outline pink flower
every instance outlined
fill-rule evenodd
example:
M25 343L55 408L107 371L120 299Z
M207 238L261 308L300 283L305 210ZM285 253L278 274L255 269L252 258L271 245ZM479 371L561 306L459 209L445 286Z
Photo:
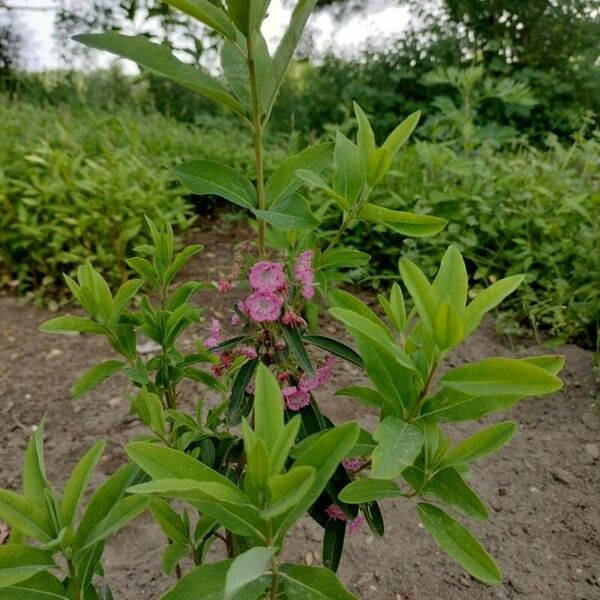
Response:
M257 353L255 348L251 346L242 346L237 350L239 354L251 360L253 360L257 358Z
M282 340L277 340L275 344L275 348L279 351L281 351L285 349L286 345L284 341Z
M285 401L286 407L290 410L295 412L300 410L310 404L310 394L302 391L293 385L282 390L282 393Z
M254 382L249 382L245 390L248 395L254 395L255 393L255 386Z
M342 464L346 470L350 473L355 473L359 471L365 464L364 460L360 457L353 457L355 458L350 458L342 460Z
M282 323L287 326L303 327L306 326L306 321L298 315L292 310L287 310L281 320Z
M346 521L346 516L344 512L343 512L338 505L333 504L328 507L324 511L331 520L335 520Z
M257 291L247 298L244 305L252 319L257 322L276 321L281 313L283 302L276 294L266 291Z
M280 290L284 287L286 282L282 264L267 261L263 261L254 265L250 271L249 276L249 281L253 289L262 292L275 292Z
M240 299L236 304L236 306L240 313L244 314L242 315L247 315L248 313L248 311L243 300Z
M233 363L233 361L230 355L226 353L221 354L219 363L217 365L213 365L212 369L213 373L216 377L220 377L223 373L231 367Z
M290 375L289 373L285 372L281 372L277 375L277 379L280 383L289 381Z
M233 326L237 326L240 324L241 320L238 314L236 313L235 313L231 316L230 321L230 325Z
M348 529L349 534L352 535L356 533L365 523L365 518L361 515L359 515L349 524Z
M303 374L298 381L298 389L303 392L311 392L328 382L333 377L333 368L336 362L335 357L329 356L321 366L317 370L315 376L311 378L307 374Z
M218 284L219 293L224 294L230 291L232 286L231 282L229 280L225 279L221 279Z
M306 250L299 255L293 268L294 278L302 285L301 292L304 297L309 300L314 296L314 272L312 266L312 262L314 254L313 250Z
M221 337L220 322L216 319L213 318L211 321L210 336L205 340L204 345L208 348L212 348L218 345L221 341Z

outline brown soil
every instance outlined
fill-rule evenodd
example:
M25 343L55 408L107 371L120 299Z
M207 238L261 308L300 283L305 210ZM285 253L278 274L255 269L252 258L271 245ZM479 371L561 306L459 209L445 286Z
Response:
M600 600L600 468L598 449L600 441L600 420L590 407L598 392L592 372L592 354L571 345L559 350L567 356L563 392L542 400L520 403L508 416L520 423L520 431L509 447L474 468L473 484L490 508L490 522L473 526L474 532L498 560L505 576L505 584L491 589L471 579L436 547L419 525L414 510L406 500L385 502L386 536L382 539L375 538L365 529L350 538L340 570L341 579L363 600L480 600L484 599L555 600ZM19 489L21 462L29 434L45 413L47 421L46 462L50 478L59 487L77 458L99 437L109 441L94 484L113 471L123 459L122 446L142 430L129 413L124 379L114 378L75 404L68 398L71 385L84 370L112 354L101 339L90 336L51 336L37 332L37 326L52 315L13 298L0 298L0 438L0 486ZM160 557L165 545L162 536L146 516L109 541L104 565L117 600L148 600L156 598L174 582L160 573ZM333 398L333 390L356 380L356 372L344 365L329 388L319 394L325 411L337 422L353 418L372 428L377 419L347 399ZM511 353L487 323L452 356L452 363ZM318 565L321 531L307 519L296 526L286 551L288 558ZM239 239L240 232L218 231L200 235L207 248L202 261L226 268L231 258L231 239ZM206 305L222 310L223 300L212 295L199 298ZM476 427L458 426L450 428L453 435L464 435ZM518 355L545 351L530 347L517 351ZM197 277L207 274L202 266Z

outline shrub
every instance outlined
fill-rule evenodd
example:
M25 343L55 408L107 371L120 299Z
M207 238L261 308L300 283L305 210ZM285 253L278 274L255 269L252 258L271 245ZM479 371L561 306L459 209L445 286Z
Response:
M478 520L487 519L487 510L467 481L471 463L503 447L515 433L516 425L508 421L484 428L455 445L444 431L446 421L473 421L486 414L502 412L526 397L558 391L562 357L490 358L453 368L435 378L448 353L477 328L485 314L516 289L523 277L515 274L470 297L466 267L457 248L449 247L432 282L413 261L401 257L398 270L414 307L407 313L400 285L378 299L386 320L349 293L334 288L341 271L368 262L366 253L340 245L344 232L357 223L377 223L407 237L435 236L447 223L438 217L388 209L376 203L373 192L391 170L393 159L412 134L421 115L412 113L379 145L365 112L356 104L357 143L339 132L334 143L316 144L284 159L268 178L264 176L263 137L280 86L315 0L297 2L288 29L272 58L260 30L269 2L229 2L227 13L208 1L174 2L225 37L221 58L227 86L178 61L169 51L143 38L110 33L78 36L80 42L117 53L232 109L251 126L257 181L227 165L204 158L172 167L179 180L197 195L219 194L255 218L256 239L239 247L231 274L218 283L220 292L234 288L240 297L231 310L230 335L223 335L221 322L213 318L208 337L192 352L183 352L178 343L184 331L201 319L202 311L191 303L202 282L173 283L180 270L203 249L194 245L177 252L170 225L148 221L151 242L139 246L128 264L139 276L113 290L89 261L80 266L67 285L88 316L60 316L43 324L44 332L102 335L118 357L91 367L72 388L77 398L116 372L122 372L137 389L130 408L148 428L148 435L125 447L131 461L94 493L81 519L76 519L77 505L102 447L94 446L76 468L60 499L47 482L43 468L41 432L33 435L25 458L23 494L0 489L0 517L11 525L11 545L0 553L0 596L42 598L50 592L60 599L111 598L94 575L102 572L103 541L147 507L169 542L163 562L165 572L176 571L179 581L163 599L210 598L356 600L335 575L343 551L345 535L366 522L376 535L384 535L384 523L378 502L390 497L418 500L414 509L435 542L477 579L494 585L502 581L498 566L472 534L450 512ZM372 433L353 422L335 425L320 409L315 392L330 379L338 357L364 370L370 384L338 391L378 410L379 422ZM290 529L307 513L324 529L323 567L281 563L281 553ZM357 350L319 333L315 315L318 300L334 304L330 311L355 339ZM188 378L220 393L220 400L206 407L201 400L191 414L181 409L179 384ZM306 187L322 190L330 200L314 212L303 194ZM340 219L335 232L318 236L314 231L329 211ZM154 357L139 355L137 342L144 335L159 346ZM224 543L222 561L207 562L208 551L213 543ZM328 353L319 365L308 350L315 345ZM195 565L184 575L178 565L188 556ZM67 565L62 581L51 574Z

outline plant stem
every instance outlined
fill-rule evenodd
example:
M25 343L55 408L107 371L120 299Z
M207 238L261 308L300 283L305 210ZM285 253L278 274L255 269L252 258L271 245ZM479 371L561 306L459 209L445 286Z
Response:
M259 210L265 210L266 206L265 198L264 179L263 138L263 124L261 120L261 113L256 74L253 43L251 33L247 38L247 56L249 79L252 101L252 133L255 156L257 200L257 205ZM258 246L260 258L264 258L266 254L265 245L265 237L266 223L261 217L257 218L258 228Z
M277 557L273 557L271 561L271 582L269 594L269 600L276 600L277 596L278 588L278 562L276 558Z

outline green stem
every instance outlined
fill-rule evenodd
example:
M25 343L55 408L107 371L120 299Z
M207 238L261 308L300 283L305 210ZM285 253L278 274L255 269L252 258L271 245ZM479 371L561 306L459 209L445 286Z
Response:
M247 55L249 79L252 101L252 133L255 156L256 174L257 204L258 209L264 211L266 207L265 197L264 176L263 141L263 124L261 120L261 113L256 74L252 36L250 33L247 38ZM264 258L266 254L265 239L266 224L263 218L258 218L258 248L260 257Z

